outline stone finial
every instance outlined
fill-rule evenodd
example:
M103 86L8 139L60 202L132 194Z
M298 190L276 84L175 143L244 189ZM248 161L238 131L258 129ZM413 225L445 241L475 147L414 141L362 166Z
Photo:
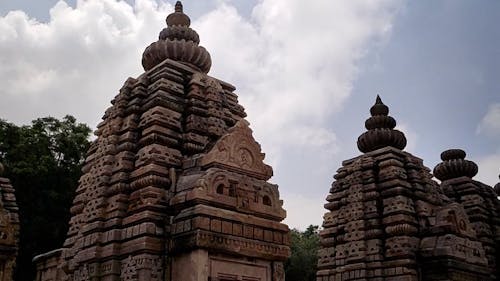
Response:
M499 195L500 197L500 182L498 183L494 186L494 190L498 197ZM500 180L500 176L499 174L499 178Z
M174 11L177 12L182 13L183 11L183 6L181 2L182 1L177 1L175 5Z
M450 149L441 153L441 158L443 162L440 163L435 167L433 172L435 177L442 181L454 178L465 176L471 178L477 174L478 170L478 166L473 162L465 159L466 155L465 151L458 149Z
M358 139L357 144L360 151L365 153L389 146L402 150L407 144L406 138L402 132L394 129L396 125L396 120L390 116L388 116L389 108L382 102L381 98L377 94L376 102L370 109L371 117L365 121L365 126L368 131L362 134Z
M166 19L167 27L160 32L158 41L153 43L145 49L142 59L142 64L146 72L162 62L166 59L171 59L188 65L204 73L209 72L211 65L211 59L210 55L206 49L199 45L199 36L194 30L190 28L190 19L183 11L183 7L181 2L177 0L174 13L169 14Z
M184 26L189 27L190 25L190 19L187 15L183 13L183 6L181 2L177 1L175 5L175 9L174 13L169 14L166 19L167 26L171 27L172 26Z

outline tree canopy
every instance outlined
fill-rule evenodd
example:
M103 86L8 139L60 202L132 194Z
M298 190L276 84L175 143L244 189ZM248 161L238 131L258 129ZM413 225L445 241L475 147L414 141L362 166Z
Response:
M21 230L19 255L17 261L17 267L16 280L34 280L35 268L31 261L34 256L60 247L64 240L67 230L69 218L69 211L81 172L81 168L87 151L90 145L89 138L91 131L87 125L76 122L75 118L71 116L66 116L61 120L51 117L35 119L30 125L18 126L0 119L0 160L5 166L4 176L10 179L16 191L16 196L19 209L20 223Z
M61 247L64 241L70 217L69 211L80 176L86 153L90 145L89 137L91 132L90 128L85 124L77 123L75 118L71 116L66 116L61 120L51 117L40 118L33 121L30 125L18 126L0 119L0 160L5 166L4 176L10 178L16 191L17 202L19 207L21 230L19 255L17 261L17 267L16 280L33 280L37 270L32 263L32 258L36 255ZM291 256L285 263L286 281L316 281L317 255L319 244L318 226L310 225L305 231L291 230Z
M290 281L316 281L317 257L317 252L319 248L319 234L318 232L319 226L310 225L306 230L302 232L296 229L291 229L291 257L285 262L285 280Z

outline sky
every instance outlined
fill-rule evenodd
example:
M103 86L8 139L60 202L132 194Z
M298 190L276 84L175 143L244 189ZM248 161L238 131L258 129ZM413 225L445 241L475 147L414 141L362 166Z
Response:
M245 108L255 136L266 154L266 162L273 166L275 176L270 180L278 185L288 216L285 221L292 228L304 229L310 224L320 225L325 212L323 205L335 173L342 161L361 155L356 146L357 137L365 131L364 122L369 116L369 109L379 94L408 140L407 151L423 159L425 165L432 169L440 161L439 156L444 149L461 148L467 152L467 159L479 164L479 174L474 178L490 185L497 184L500 171L500 41L500 1L486 0L397 1L393 0L370 1L228 0L184 0L184 10L192 19L192 28L200 34L201 43L212 55L212 67L209 74L236 86L240 102ZM142 73L141 56L146 46L157 40L158 33L165 25L165 18L173 9L174 1L156 0L117 1L113 0L0 0L0 118L19 124L26 124L38 117L71 115L95 128L112 99L128 77L136 77Z

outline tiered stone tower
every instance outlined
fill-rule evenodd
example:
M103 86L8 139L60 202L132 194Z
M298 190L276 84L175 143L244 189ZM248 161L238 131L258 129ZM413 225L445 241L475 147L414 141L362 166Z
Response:
M243 107L239 105L232 85L207 75L211 65L210 55L199 43L198 34L189 27L191 19L183 13L181 2L177 2L174 12L167 17L167 27L161 31L158 41L153 43L144 51L142 63L146 72L135 79L130 77L112 102L96 132L97 138L91 146L71 210L72 217L66 241L62 249L37 257L38 280L69 280L73 281L96 280L172 280L176 281L221 280L256 280L284 281L283 262L289 255L289 228L281 222L285 217L277 186L266 182L272 175L271 167L263 163L264 156L249 127Z
M466 152L459 149L450 149L441 154L442 163L438 164L434 169L434 173L435 177L442 181L441 187L445 195L455 202L460 203L464 208L467 215L478 238L481 242L486 254L488 265L492 270L491 275L491 279L500 281L500 202L497 197L498 195L492 187L471 179L478 173L478 167L473 161L465 160Z
M396 121L388 115L389 111L378 96L375 105L370 109L371 117L364 123L368 130L358 138L358 147L364 154L355 158L344 161L342 166L337 172L325 205L329 212L325 214L321 239L317 277L317 281L364 280L401 280L405 281L430 280L492 280L492 269L488 263L488 255L478 238L463 206L449 199L441 190L438 184L433 180L429 169L423 165L422 160L404 151L406 139L403 133L394 129Z
M19 235L19 224L18 209L14 192L14 189L10 183L9 179L2 177L4 169L3 165L0 162L0 281L9 281L13 280L13 275L16 264L16 259L18 251Z

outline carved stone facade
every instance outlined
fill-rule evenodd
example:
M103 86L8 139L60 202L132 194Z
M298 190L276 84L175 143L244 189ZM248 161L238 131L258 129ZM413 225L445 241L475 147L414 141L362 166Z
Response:
M19 224L18 209L14 192L14 189L9 180L9 179L2 177L4 168L0 162L0 281L9 281L13 280L13 275L16 264L16 259L18 251L19 235Z
M160 33L159 40L145 49L142 62L146 72L137 78L129 78L112 102L96 132L97 138L91 145L72 207L69 231L62 249L35 258L39 270L37 280L43 281L54 280L84 281L89 280L172 280L176 281L205 280L226 280L283 281L283 262L289 255L289 228L281 222L285 217L277 186L267 182L272 175L272 168L263 163L264 156L249 127L243 107L239 104L232 85L207 75L211 64L210 55L199 43L199 36L189 26L190 20L182 11L182 5L178 2L174 13L167 17L167 27Z
M440 185L432 179L433 175L420 159L404 151L406 140L404 134L394 129L396 121L388 115L389 110L377 96L377 101L370 111L372 116L365 123L368 130L358 138L358 147L364 154L358 157L344 161L342 166L337 172L325 205L329 212L324 215L323 229L320 234L321 238L317 277L317 281L369 280L498 280L498 249L500 233L499 214L499 202L491 187L470 179L477 171L477 165L463 159L466 154L457 150L442 153L444 162L436 167L434 174L443 181Z
M491 276L491 280L500 280L500 202L498 195L492 187L472 179L478 173L478 167L474 162L465 160L466 153L462 150L458 149L453 149L445 151L441 155L442 163L438 164L434 169L434 175L441 180L441 187L445 195L453 201L462 205L469 219L477 237L481 243L486 255L488 262L488 266L492 269Z

